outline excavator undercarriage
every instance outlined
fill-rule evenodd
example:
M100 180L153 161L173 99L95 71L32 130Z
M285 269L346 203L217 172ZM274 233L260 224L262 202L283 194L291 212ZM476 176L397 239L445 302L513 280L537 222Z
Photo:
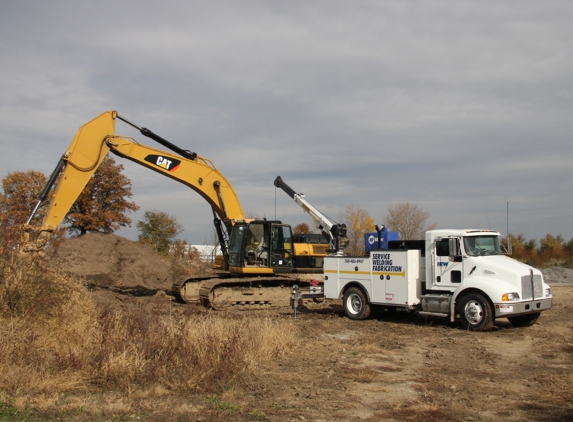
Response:
M227 274L221 274L217 277L203 277L191 278L185 277L173 283L172 293L176 300L182 303L193 303L200 304L210 309L223 309L231 307L255 308L270 307L285 307L290 306L290 299L293 286L296 285L300 288L305 288L318 283L317 280L306 275L297 276L290 274L261 277L238 277Z

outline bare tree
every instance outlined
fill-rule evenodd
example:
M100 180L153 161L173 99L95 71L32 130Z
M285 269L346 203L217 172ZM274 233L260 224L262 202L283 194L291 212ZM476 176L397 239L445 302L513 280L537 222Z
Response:
M425 226L426 222L430 216L429 212L419 207L415 204L405 203L398 203L396 206L388 208L388 214L384 219L389 230L398 232L401 240L423 239L424 237L425 231L433 229L437 227L436 222L426 227Z

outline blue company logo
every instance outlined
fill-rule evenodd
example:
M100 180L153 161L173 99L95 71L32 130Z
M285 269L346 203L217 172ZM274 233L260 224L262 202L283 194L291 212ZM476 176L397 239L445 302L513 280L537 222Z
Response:
M449 262L439 262L438 261L437 266L446 267L447 267L448 263Z
M368 243L371 245L378 241L378 237L371 234L368 238ZM381 242L384 242L384 238L382 237L380 238Z

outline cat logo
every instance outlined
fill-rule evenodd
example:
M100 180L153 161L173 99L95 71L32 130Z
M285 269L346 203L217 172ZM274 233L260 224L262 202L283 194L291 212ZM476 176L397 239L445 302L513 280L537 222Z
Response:
M170 172L173 172L178 169L179 165L180 165L181 161L174 158L166 158L159 155L149 155L145 157L145 161L149 162Z

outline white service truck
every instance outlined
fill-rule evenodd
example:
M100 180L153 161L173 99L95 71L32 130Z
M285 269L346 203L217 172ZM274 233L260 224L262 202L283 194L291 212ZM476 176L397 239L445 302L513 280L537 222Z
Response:
M460 321L466 329L477 331L491 330L496 318L507 318L512 325L520 327L534 325L542 311L552 307L552 292L550 286L546 284L540 271L504 255L511 245L503 251L500 232L489 230L430 230L425 233L425 241L391 241L388 249L374 249L366 256L329 256L324 258L324 297L328 299L342 299L345 313L349 318L358 320L369 318L373 307L410 311L423 315L449 318L451 322Z

